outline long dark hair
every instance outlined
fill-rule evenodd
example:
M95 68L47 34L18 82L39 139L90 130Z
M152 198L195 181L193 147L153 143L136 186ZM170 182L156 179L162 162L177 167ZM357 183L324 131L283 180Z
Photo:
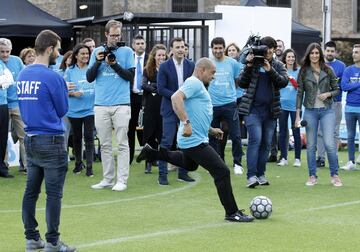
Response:
M73 48L73 52L71 58L71 62L70 67L73 68L74 68L77 63L76 55L79 53L80 49L85 48L88 50L89 54L89 61L90 59L91 51L89 47L82 43L80 43L74 46L76 47ZM88 60L87 65L89 62Z
M331 69L325 63L324 55L320 45L317 43L311 43L307 48L304 56L301 62L302 62L301 65L302 67L300 71L299 76L303 76L305 73L307 68L310 67L311 67L310 54L314 49L318 49L320 55L319 62L320 69L324 71L328 74Z
M70 50L68 51L64 54L64 55L60 65L59 68L60 69L64 71L65 71L67 67L66 62L68 58L72 55L72 51Z
M161 44L155 44L150 53L144 70L146 73L149 79L153 79L155 78L156 70L156 59L155 59L157 51L160 50L165 50L166 53L167 49L165 45ZM165 60L168 58L167 54Z
M298 69L297 58L296 52L293 49L289 48L290 49L286 49L283 53L282 56L282 60L281 60L285 65L286 67L286 58L287 54L291 52L292 53L294 54L295 60L295 61L292 68L294 68L291 70L296 71Z

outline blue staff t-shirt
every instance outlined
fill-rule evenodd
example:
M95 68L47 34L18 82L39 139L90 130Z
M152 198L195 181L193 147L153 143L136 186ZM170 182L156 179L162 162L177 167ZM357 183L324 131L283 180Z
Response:
M108 106L130 104L130 82L126 80L121 77L103 60L97 71L97 74L95 86L95 105ZM117 63L124 69L135 68L135 64L132 49L128 47L125 46L121 47L112 52L115 54ZM95 48L91 56L89 64L90 69L96 61L96 55L98 51L103 51L106 49L102 46Z
M68 110L68 93L65 81L61 76L46 66L41 64L34 64L26 67L19 75L17 82L17 92L21 116L25 125L25 132L29 135L59 135L64 134L65 130L62 121L62 117L65 116Z
M7 62L3 62L12 74L15 82L17 80L20 72L24 67L22 60L19 57L11 55L10 56ZM18 101L15 83L12 86L11 84L7 90L8 109L12 109L18 107Z
M219 61L212 59L216 67L216 72L214 76L214 80L212 80L208 88L211 99L213 106L220 106L234 102L236 102L237 94L235 84L235 79L239 76L240 72L240 64L232 58L226 56L223 61Z
M64 75L64 79L69 82L73 82L77 88L73 91L79 91L83 93L83 95L78 97L73 96L69 96L69 110L66 116L73 118L82 118L90 115L94 115L94 104L95 92L94 85L95 81L90 83L87 81L86 76L87 67L81 69L75 64L74 67L70 67L66 70Z
M184 101L185 110L191 123L192 129L192 134L190 137L186 137L182 136L184 125L181 121L179 128L177 135L177 140L179 148L185 149L197 146L203 143L209 143L208 133L212 119L213 109L210 96L203 83L199 79L194 76L190 76L184 83L179 89L179 90L183 92L186 98Z

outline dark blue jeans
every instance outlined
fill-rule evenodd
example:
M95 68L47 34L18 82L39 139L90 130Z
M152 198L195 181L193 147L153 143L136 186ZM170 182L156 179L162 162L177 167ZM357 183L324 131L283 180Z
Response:
M247 178L255 176L261 176L265 174L266 164L271 146L271 142L274 131L276 124L276 119L271 118L269 114L262 115L253 113L251 113L244 117L249 136L248 140L247 157Z
M214 128L220 128L220 122L223 120L227 122L228 126L229 137L232 142L232 146L233 164L241 164L242 154L242 146L240 130L240 125L238 113L237 106L236 102L225 104L225 105L213 107L213 119L211 125ZM220 155L219 142L215 137L210 136L209 141L210 145L216 150Z
M360 113L348 112L344 114L345 115L347 131L347 135L348 155L348 160L351 161L355 162L355 142L356 130L356 126L357 122L358 122L360 126Z
M292 131L294 139L295 157L295 159L300 159L301 153L301 143L300 132L300 128L294 127L294 125L296 117L296 112L294 111L282 110L281 115L279 119L279 123L280 133L279 142L281 153L281 158L283 158L287 160L288 150L289 144L287 140L287 135L289 127L288 124L288 117L290 116L291 119Z
M38 223L35 217L36 203L41 190L41 184L45 179L46 201L46 212L47 232L45 236L47 241L54 244L58 241L59 235L58 229L60 222L61 201L63 193L63 188L66 174L68 167L67 153L65 149L64 136L38 135L25 137L25 144L27 160L27 176L26 187L23 199L22 208L22 217L24 225L26 239L33 239L37 240L40 236L39 232L37 229Z

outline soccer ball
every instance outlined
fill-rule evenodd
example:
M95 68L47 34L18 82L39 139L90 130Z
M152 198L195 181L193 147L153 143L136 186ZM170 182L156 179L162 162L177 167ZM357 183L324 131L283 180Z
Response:
M253 216L257 219L265 219L269 217L271 215L272 211L272 203L270 199L264 196L257 196L251 201L250 206L250 211L252 215Z

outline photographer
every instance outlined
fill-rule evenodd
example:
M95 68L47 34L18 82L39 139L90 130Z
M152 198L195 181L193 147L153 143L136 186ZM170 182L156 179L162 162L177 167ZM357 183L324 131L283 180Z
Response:
M95 49L92 54L89 64L89 68L86 74L88 83L96 80L95 91L95 126L97 130L101 145L101 153L103 169L103 180L99 183L91 187L94 189L102 189L110 186L115 191L124 191L127 187L127 181L129 173L129 149L127 133L131 114L130 110L130 90L129 86L134 77L134 70L135 66L132 48L124 46L120 43L122 23L114 20L110 20L105 27L106 44ZM115 129L116 138L118 145L117 168L117 179L115 172L115 167L112 150L112 129Z
M271 140L277 120L281 113L280 100L280 89L287 86L288 81L287 72L283 64L277 60L273 58L274 51L277 46L276 40L268 36L260 39L257 44L251 46L250 50L244 50L248 52L246 59L246 64L240 75L236 81L237 85L246 89L239 107L239 113L244 115L245 122L249 135L247 153L247 187L252 188L258 185L269 185L269 181L265 177L266 164L271 144Z

